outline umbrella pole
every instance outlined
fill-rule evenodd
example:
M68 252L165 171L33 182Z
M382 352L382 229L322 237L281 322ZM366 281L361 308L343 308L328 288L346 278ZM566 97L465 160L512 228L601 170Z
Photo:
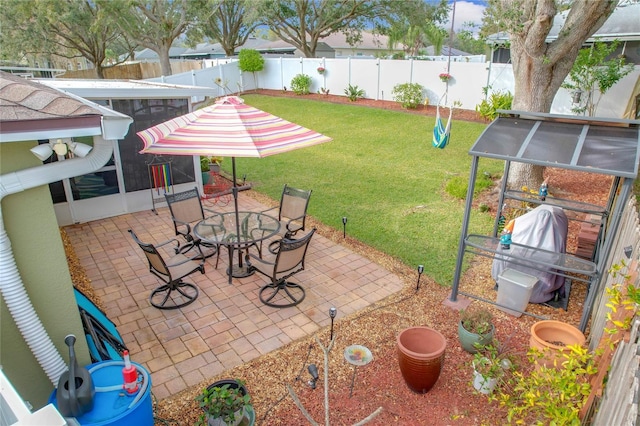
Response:
M233 181L232 190L234 201L235 214L236 222L236 231L238 246L238 263L239 267L242 267L242 252L240 249L240 227L239 218L238 195L238 190L236 182L236 168L235 157L232 157L232 177ZM230 256L230 268L229 283L231 283L233 272L232 260L232 256Z

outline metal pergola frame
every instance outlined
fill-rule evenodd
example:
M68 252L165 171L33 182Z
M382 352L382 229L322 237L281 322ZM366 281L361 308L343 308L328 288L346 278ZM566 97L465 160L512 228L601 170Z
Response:
M518 111L497 111L504 115L491 122L468 152L472 157L470 174L452 289L448 302L455 304L459 293L492 304L497 303L460 291L459 286L464 256L467 251L485 251L492 258L491 250L484 246L496 242L492 240L478 245L478 235L469 239L468 231L475 184L480 157L504 160L505 165L499 202L501 207L507 190L506 185L511 162L516 162L606 175L614 177L607 205L601 212L603 219L603 228L594 262L583 261L577 262L573 256L563 254L561 271L585 273L589 286L579 326L584 333L599 288L597 284L604 273L603 269L609 256L625 203L631 194L633 182L637 178L640 155L640 121L585 117L580 117ZM581 211L589 211L573 204L565 208ZM493 237L496 241L497 217ZM517 264L517 258L508 261ZM548 199L543 203L554 203Z

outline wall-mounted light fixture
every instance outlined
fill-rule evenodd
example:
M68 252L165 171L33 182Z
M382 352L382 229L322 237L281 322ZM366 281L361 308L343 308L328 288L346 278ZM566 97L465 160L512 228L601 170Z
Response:
M49 144L41 144L31 149L31 151L36 157L42 161L47 160L54 152L59 156L64 156L70 153L79 157L84 157L92 150L92 146L70 140L57 139L55 142L50 141Z
M628 258L626 259L630 259L633 252L633 247L631 246L627 246L623 249L625 256Z

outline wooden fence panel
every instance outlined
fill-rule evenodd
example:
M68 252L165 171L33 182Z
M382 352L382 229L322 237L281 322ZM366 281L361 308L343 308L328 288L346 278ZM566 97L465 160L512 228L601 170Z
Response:
M624 251L624 247L631 246L637 259L640 242L640 226L635 201L635 197L631 196L627 202L623 211L618 231L611 250L609 258L605 264L600 281L596 292L599 296L594 300L594 308L591 317L591 321L589 333L590 345L590 350L597 347L601 339L606 321L606 314L610 311L606 305L607 301L607 297L605 289L610 287L615 284L624 282L622 275L629 273L628 268L623 268L615 279L608 272L612 265L617 263L624 259L628 266L632 261L626 258Z
M105 69L104 72L105 79L113 79L136 80L155 78L162 76L160 64L157 62L138 62L140 63L124 64ZM202 69L202 63L199 61L171 61L172 74L177 74ZM57 78L90 79L97 79L97 75L95 69L89 69L85 70L68 71L63 75Z
M618 347L612 362L606 389L595 416L592 422L593 426L626 425L636 425L638 420L638 402L640 354L638 352L638 332L640 325L640 320L635 320L631 332L629 342L622 341Z
M638 341L640 322L636 317L633 324L629 340L619 342L610 365L599 365L598 368L611 368L608 377L602 398L597 404L596 413L590 424L599 426L618 425L638 425L638 413L640 369L640 357ZM623 276L632 273L629 268L633 260L637 260L640 247L640 226L634 195L628 201L622 214L620 225L609 258L606 263L606 268L599 283L598 297L592 313L589 336L591 349L596 348L603 337L604 329L607 320L606 316L610 309L606 305L608 298L605 289L617 284L625 282ZM623 258L628 266L622 269L615 279L608 271L613 264L619 263ZM632 247L632 259L628 259L624 253L624 247ZM637 288L639 284L637 277L633 283Z

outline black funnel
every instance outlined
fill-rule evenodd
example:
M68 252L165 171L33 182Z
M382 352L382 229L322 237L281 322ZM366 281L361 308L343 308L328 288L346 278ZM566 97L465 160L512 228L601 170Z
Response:
M75 335L69 335L65 337L65 342L69 348L69 369L61 375L58 384L56 395L58 409L64 417L77 417L87 412L92 410L95 392L95 388L90 374L86 368L78 366L75 354L74 347L76 339Z

